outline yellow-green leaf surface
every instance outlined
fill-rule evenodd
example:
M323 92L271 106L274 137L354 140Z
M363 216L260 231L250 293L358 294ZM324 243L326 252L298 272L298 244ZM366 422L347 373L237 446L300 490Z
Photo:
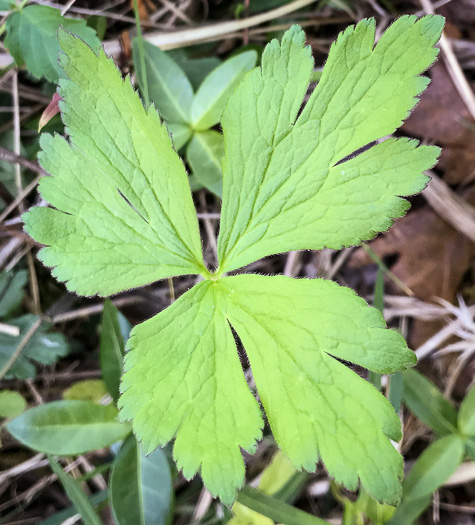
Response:
M184 166L172 147L167 130L153 107L144 110L128 79L124 81L115 65L102 51L97 56L86 44L62 30L59 43L66 54L61 55L61 64L68 78L60 81L61 112L70 137L68 141L59 136L42 135L40 163L51 176L40 181L40 193L54 208L34 208L24 216L26 231L39 242L47 246L38 255L46 265L54 267L53 274L58 280L66 282L69 289L84 295L108 295L174 275L200 273L203 268L198 224Z
M225 146L223 169L223 202L218 249L222 272L238 268L270 254L302 249L338 248L359 243L390 227L393 218L403 215L409 204L398 196L412 195L423 189L428 179L421 173L435 164L439 148L422 146L406 139L388 140L349 160L344 159L369 143L393 132L409 114L430 80L419 76L436 58L438 50L433 47L438 40L443 26L443 17L402 16L388 29L374 48L375 20L364 20L342 33L332 47L321 78L301 115L297 118L313 69L313 61L302 30L296 25L284 35L280 45L275 39L266 48L262 57L262 66L249 73L230 98L222 118Z
M219 495L223 501L230 503L234 500L236 491L244 482L244 465L240 448L253 451L256 441L261 435L262 419L259 407L246 384L231 330L223 314L226 308L220 287L209 281L203 281L190 290L168 308L150 320L134 328L128 343L130 351L126 354L125 369L121 387L123 393L119 401L122 420L132 419L134 430L146 453L152 452L157 446L166 444L176 435L174 454L177 465L189 479L200 469L204 482L213 495Z
M153 108L145 109L128 81L123 81L112 62L67 33L60 33L61 63L67 77L60 85L62 115L70 138L43 136L41 164L52 176L41 179L40 190L52 208L34 208L24 216L28 233L45 246L39 256L56 277L81 295L111 294L173 275L199 274L205 278L157 316L134 328L129 341L119 403L121 419L133 421L134 432L147 453L175 438L174 457L187 478L200 471L209 492L230 504L244 480L242 449L253 452L264 422L259 405L247 385L231 329L235 329L244 347L263 408L278 444L295 467L313 470L321 458L333 478L354 490L359 482L375 499L393 504L399 499L403 460L389 441L400 438L400 423L388 400L341 361L351 362L379 373L390 373L414 365L415 358L397 333L386 330L382 316L351 291L328 281L249 275L223 278L222 274L269 254L292 249L313 249L355 244L390 226L392 218L403 214L408 203L398 196L420 192L427 180L421 173L435 162L439 150L405 139L388 139L358 155L346 158L365 145L392 132L407 115L428 81L418 75L433 62L443 19L431 15L420 19L404 16L395 22L374 48L374 23L366 20L344 32L332 48L320 82L297 120L313 69L313 61L300 28L294 27L284 34L281 45L275 39L265 48L262 67L248 72L231 97L223 118L225 149L222 219L218 247L221 268L212 275L203 264L198 225L185 169L173 149L168 132Z
M174 452L177 464L189 478L201 467L204 481L212 493L229 502L234 499L234 490L243 483L244 467L239 448L250 449L259 437L262 423L257 405L246 385L229 324L236 330L248 355L262 404L278 444L296 467L313 471L320 455L333 478L355 490L359 478L369 493L384 501L396 502L399 494L399 479L402 475L402 459L387 438L400 439L400 422L389 402L369 384L335 358L348 360L376 371L388 373L414 364L415 358L400 335L387 329L379 311L370 307L351 290L325 280L297 280L282 276L243 275L202 282L184 295L169 308L133 330L122 385L121 418L133 420L135 433L149 452L177 435Z

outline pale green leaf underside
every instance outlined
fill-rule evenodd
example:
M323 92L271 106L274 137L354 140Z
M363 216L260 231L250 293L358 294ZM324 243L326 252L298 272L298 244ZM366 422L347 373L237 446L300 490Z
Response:
M124 374L121 387L123 393L119 401L122 419L133 419L134 430L147 453L168 442L176 435L174 454L177 465L187 477L192 477L200 468L203 479L211 493L230 503L235 499L235 490L243 484L244 468L240 447L252 451L261 433L262 419L258 405L247 386L240 364L231 330L223 314L225 307L220 289L210 281L203 281L190 290L168 308L150 320L133 329L128 345L132 350L126 354Z
M255 66L257 58L257 51L251 50L237 55L228 59L212 71L203 81L199 87L193 100L190 114L191 118L190 122L195 130L206 130L218 124L227 101L233 90L242 78L244 74Z
M145 74L147 79L150 99L157 107L161 116L168 121L187 124L190 120L190 114L194 96L193 88L188 78L180 66L170 57L156 46L144 41ZM137 39L134 39L133 48L134 65L137 71L137 81L141 81L143 77L141 62L139 58Z
M42 135L40 163L53 176L42 178L40 185L42 196L57 209L34 208L24 216L25 229L34 238L46 246L40 253L41 260L48 266L54 267L53 274L58 280L66 282L69 289L84 295L108 295L139 286L173 275L200 273L203 267L198 224L184 166L172 147L167 130L152 107L146 112L128 80L123 81L117 68L101 51L98 56L85 44L64 31L60 35L60 43L67 54L60 57L67 79L60 82L60 94L65 99L61 104L62 116L70 136L70 143L58 136Z
M414 364L414 356L398 333L387 330L379 312L371 308L352 291L326 280L297 280L281 276L241 275L198 284L167 309L133 330L126 359L120 402L122 419L133 419L135 432L148 452L176 437L174 457L188 478L201 468L203 479L211 493L230 503L234 498L235 490L243 484L244 468L239 447L250 450L261 433L262 421L258 406L246 384L229 324L235 329L243 342L266 414L278 444L296 467L314 470L319 453L331 475L350 488L356 488L359 478L367 490L377 498L394 503L398 499L402 460L387 438L400 439L400 423L390 404L369 384L333 357L348 360L379 372L391 372Z
M222 118L225 143L223 205L218 247L221 271L229 271L271 254L301 249L339 248L367 240L391 225L391 219L403 215L408 205L401 197L422 191L428 179L420 173L435 164L438 148L416 147L417 143L406 139L381 144L346 162L336 164L363 146L393 132L408 115L429 80L419 76L436 58L438 50L433 47L439 38L443 23L443 17L429 16L418 20L415 16L402 16L390 27L374 48L374 21L364 20L342 33L331 49L321 79L301 115L297 116L310 80L313 64L309 48L304 46L304 33L296 25L284 35L281 45L276 40L267 45L262 58L262 66L249 73L231 96Z
M222 135L218 132L213 130L206 130L206 131L194 133L193 137L187 148L186 155L193 172L199 182L212 192L222 198L222 180L221 161L224 154L224 144Z

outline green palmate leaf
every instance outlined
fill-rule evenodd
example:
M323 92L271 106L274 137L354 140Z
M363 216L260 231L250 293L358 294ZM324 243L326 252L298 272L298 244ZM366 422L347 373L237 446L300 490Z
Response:
M257 53L253 50L237 54L239 55L230 58L215 69L204 79L197 92L193 100L191 108L191 123L194 129L199 130L206 130L218 124L226 103L233 90L242 78L244 74L255 66L257 58Z
M167 458L163 451L159 449L147 456L142 451L140 445L132 435L123 444L115 460L111 475L109 498L114 518L114 522L118 525L166 525L170 522L173 497L173 490L170 470Z
M244 467L239 448L251 450L261 433L262 422L258 406L245 383L228 321L240 336L249 359L259 394L277 442L296 467L313 470L320 454L332 476L354 490L359 478L368 491L381 499L397 501L399 480L402 475L402 460L385 436L400 439L400 422L388 401L363 380L333 357L348 360L376 371L386 373L412 365L416 359L397 333L383 329L385 325L379 312L370 308L350 290L325 280L295 280L285 277L248 275L201 282L165 311L133 330L122 385L123 394L119 401L122 419L134 419L134 429L148 452L164 444L177 434L174 453L178 465L189 478L201 467L204 481L213 494L219 494L224 501L233 501L235 489L243 483Z
M7 35L5 39L5 45L19 66L25 64L29 72L37 78L43 77L52 82L57 81L62 72L57 59L59 48L57 33L60 26L78 35L94 49L99 49L100 43L95 31L87 25L85 20L71 18L62 16L60 9L37 5L31 5L9 16L6 23Z
M28 410L8 423L6 428L15 438L31 448L38 451L58 455L75 455L109 446L127 436L130 432L130 426L117 422L117 410L113 405L104 406L88 401L58 401L45 404Z
M203 479L210 491L228 503L234 500L236 488L242 485L244 477L244 464L239 447L252 452L261 433L262 419L259 406L248 388L242 371L231 330L222 313L225 299L220 291L211 281L202 281L159 315L133 329L128 346L134 350L126 354L125 365L126 373L121 381L123 394L119 400L122 419L133 419L136 435L142 442L146 453L150 453L158 446L166 443L176 435L174 454L177 464L187 477L193 476L200 468Z
M382 374L409 367L416 359L397 333L386 330L381 314L349 290L327 281L255 276L222 277L224 273L269 254L287 250L342 246L359 242L390 226L392 218L402 215L409 204L398 196L420 192L427 180L421 173L435 162L438 148L420 147L408 139L390 139L348 160L343 159L365 145L391 132L405 118L428 81L418 76L436 57L434 46L442 27L442 18L430 16L422 18L402 17L384 35L374 49L374 22L364 21L343 33L332 49L319 85L296 121L314 67L301 30L296 26L283 35L282 45L273 40L264 51L263 66L247 74L228 102L223 119L225 150L222 219L218 244L220 268L212 274L204 267L197 221L186 173L153 106L145 111L136 94L101 50L98 55L68 33L59 33L65 55L60 59L68 79L61 82L62 112L71 140L47 136L42 140L42 166L53 175L42 179L39 190L55 209L35 208L25 215L26 230L39 242L47 245L39 254L57 278L82 295L111 294L173 275L200 274L205 278L154 318L134 328L129 340L119 402L121 420L133 420L134 431L146 454L175 438L174 457L187 478L199 471L210 492L230 504L245 477L241 448L253 452L263 426L261 410L245 381L232 330L236 330L247 354L263 408L278 443L294 467L312 470L321 458L333 477L353 490L360 483L374 498L394 504L399 499L402 460L387 438L400 439L400 423L390 404L380 393L341 362L348 361Z
M195 133L187 148L187 159L197 180L204 186L212 192L220 197L222 196L222 182L221 161L224 155L224 144L222 135L215 131L209 130Z
M297 116L313 70L313 61L308 47L304 47L304 34L296 25L285 34L280 45L275 40L265 48L262 58L262 69L254 69L238 87L228 102L222 121L225 143L223 202L218 250L222 272L229 271L271 254L300 249L342 248L369 239L392 224L391 219L403 215L409 204L399 197L422 191L428 179L420 173L435 164L439 151L436 147L416 147L418 143L407 139L388 140L345 162L339 162L367 144L393 132L407 116L417 101L415 97L426 88L429 80L418 76L436 59L437 51L434 47L444 23L441 17L402 16L390 27L374 48L375 20L364 20L342 33L331 49L321 79L301 115Z
M60 35L61 46L67 54L61 56L61 63L69 78L60 82L62 117L70 135L70 143L59 136L42 135L40 164L53 176L42 178L40 192L56 209L34 208L24 216L25 230L37 240L48 246L41 251L39 257L48 266L54 267L53 274L59 281L65 281L69 289L85 295L107 295L170 276L202 272L203 268L198 224L183 164L173 149L165 126L152 107L146 112L128 80L123 82L115 65L101 51L98 56L88 47L80 44L73 36L63 31Z

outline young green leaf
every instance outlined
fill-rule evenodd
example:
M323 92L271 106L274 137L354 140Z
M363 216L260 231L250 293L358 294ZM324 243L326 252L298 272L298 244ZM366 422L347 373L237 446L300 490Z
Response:
M230 95L245 73L252 69L256 65L257 55L256 51L250 50L239 54L228 59L215 69L204 79L197 92L193 100L191 108L191 124L194 129L203 131L209 129L219 123L222 113Z
M197 180L213 193L220 197L222 196L222 181L221 162L224 155L224 144L222 135L214 130L209 130L195 133L187 148L187 159Z
M399 479L402 475L402 459L386 438L400 439L400 423L389 402L366 382L334 358L345 359L379 372L388 373L414 364L415 358L398 333L386 330L381 314L368 306L350 290L325 280L296 280L281 276L271 277L244 275L202 282L186 293L168 309L133 330L122 383L123 394L119 401L122 419L133 419L135 433L143 441L146 451L151 451L177 434L174 453L178 465L189 478L201 467L203 479L211 492L227 502L234 500L234 490L242 484L244 469L239 447L249 450L260 436L261 419L259 410L244 380L228 321L240 336L249 359L258 390L274 435L279 445L296 467L313 471L320 455L331 475L350 488L356 489L359 477L368 492L385 501L396 502L398 494ZM155 417L162 423L157 427Z
M0 390L0 418L10 418L15 417L21 414L26 408L27 402L23 396L19 393L15 391L9 390Z
M54 267L53 274L58 280L66 282L69 289L84 295L108 295L170 276L204 272L198 224L184 166L172 147L167 130L152 106L146 112L128 80L123 81L116 67L101 50L98 56L69 33L59 31L60 44L67 55L61 55L61 64L69 79L60 81L61 110L70 138L70 143L59 136L42 135L40 163L52 176L43 178L40 183L40 192L56 209L35 207L24 216L26 232L46 246L38 255L45 265Z
M403 216L409 204L399 197L422 191L428 179L421 173L436 163L439 148L422 146L408 139L390 139L349 160L344 159L369 143L393 132L403 121L417 102L416 96L426 88L429 80L419 76L437 57L435 46L443 26L443 18L431 16L418 19L414 16L402 16L390 27L374 48L375 20L364 20L342 33L331 49L321 79L301 115L297 116L313 70L313 61L308 47L304 47L304 32L295 26L285 34L280 45L275 40L267 46L262 57L262 69L254 69L237 88L229 100L222 118L226 154L223 163L223 201L218 248L221 272L228 272L268 255L292 250L334 248L357 244L390 227L393 218Z
M382 316L350 291L328 281L256 276L221 277L223 273L269 254L286 250L348 245L388 227L408 206L399 196L419 192L427 179L420 173L434 164L438 148L420 147L408 139L390 139L347 161L343 159L368 143L392 132L413 106L428 81L417 76L436 58L434 46L442 27L442 18L430 16L421 19L402 17L386 32L374 50L374 24L366 20L342 34L332 49L320 83L296 121L314 67L301 30L296 26L265 48L262 68L248 73L229 100L223 119L225 143L223 206L218 248L221 266L213 275L204 266L196 216L184 168L173 150L167 131L152 106L146 112L128 82L123 82L113 63L64 32L59 37L66 55L60 60L69 79L61 82L63 118L71 138L69 143L59 137L43 139L42 165L54 176L43 179L40 191L56 209L33 209L25 217L27 231L38 241L48 245L39 254L55 276L83 295L109 294L169 276L199 273L205 278L160 314L135 328L129 340L119 402L122 420L133 420L134 432L148 454L175 437L174 457L187 478L200 471L210 492L230 504L245 477L241 449L252 451L261 434L262 414L244 379L231 327L236 330L248 355L260 398L277 441L294 465L312 470L321 457L333 477L354 490L359 482L374 498L395 504L399 497L402 460L387 438L400 438L400 423L389 402L370 385L338 360L345 360L384 374L413 365L415 358L397 333L385 330Z
M75 455L109 446L127 436L130 432L130 426L117 422L117 409L112 405L104 406L88 401L56 401L35 407L28 410L8 423L6 428L14 437L27 446L37 451L59 455Z
M222 313L225 306L225 299L212 281L207 280L199 283L160 314L133 329L128 344L129 350L125 359L125 372L121 385L122 395L119 402L121 420L133 419L134 431L142 442L145 453L150 453L160 445L164 445L176 435L174 454L177 465L189 479L201 468L201 474L208 489L227 503L232 503L237 488L241 487L244 479L244 466L240 448L252 451L261 435L262 417L258 404L246 384L231 330Z
M100 47L100 42L93 28L88 27L85 20L77 19L61 16L61 10L50 7L37 5L31 5L13 13L8 18L6 24L7 35L5 39L5 45L19 66L25 64L28 71L37 78L43 77L52 82L56 82L62 73L57 59L59 48L57 33L60 26L75 33L96 50Z
M159 109L160 115L167 121L187 124L190 120L190 115L194 94L193 88L185 73L177 63L164 52L157 47L144 41L145 74L147 79L150 99ZM140 84L144 74L141 69L141 62L138 58L138 42L134 38L133 47L133 58L137 74L137 78Z
M134 436L130 436L122 445L116 458L111 473L109 499L114 519L115 525L167 525L170 521L173 499L173 490L170 469L167 459L163 451L158 449L148 456L144 454Z

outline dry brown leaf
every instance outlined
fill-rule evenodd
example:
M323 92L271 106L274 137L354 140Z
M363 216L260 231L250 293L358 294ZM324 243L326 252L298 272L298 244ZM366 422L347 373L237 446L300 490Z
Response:
M430 303L436 296L454 302L463 278L470 266L470 262L475 256L475 244L448 224L429 207L425 207L412 212L398 221L388 232L371 242L370 246L380 258L396 257L395 263L390 267L391 271L411 289L417 298ZM414 320L409 338L412 348L418 347L443 325L442 321L426 321ZM361 248L353 253L349 260L350 267L363 266L374 263ZM475 204L475 188L471 188L464 193L463 197L468 203ZM398 293L397 289L392 289L392 283L388 282L388 291Z
M440 61L431 68L432 81L417 107L401 129L405 134L418 137L427 143L435 143L443 148L442 154L437 167L445 172L444 179L448 184L455 184L475 179L475 134L470 115L464 103L458 94L448 74L444 62Z

